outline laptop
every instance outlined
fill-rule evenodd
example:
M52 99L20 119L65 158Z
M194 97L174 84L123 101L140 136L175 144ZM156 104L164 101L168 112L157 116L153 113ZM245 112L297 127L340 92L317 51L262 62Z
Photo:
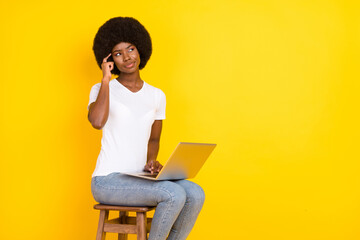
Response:
M124 174L156 181L159 180L177 180L190 178L194 178L197 174L205 162L216 146L216 144L196 143L180 142L175 149L159 173L142 172L138 173L124 173Z

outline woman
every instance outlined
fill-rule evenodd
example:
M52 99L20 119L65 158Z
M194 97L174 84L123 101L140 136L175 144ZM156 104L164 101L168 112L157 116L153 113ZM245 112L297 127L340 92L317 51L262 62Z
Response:
M152 49L151 39L147 31L137 20L127 17L117 17L109 20L99 28L94 40L93 50L97 61L103 73L102 81L92 87L90 95L88 119L94 128L102 130L101 150L92 176L91 189L95 200L101 203L116 205L147 206L157 206L152 223L149 240L161 240L168 239L175 240L186 239L191 230L202 207L204 200L204 193L201 187L194 183L186 180L168 181L153 181L125 175L121 172L138 172L142 170L158 173L163 166L156 160L159 149L159 144L162 127L162 121L165 117L165 107L166 103L165 94L159 89L148 84L141 79L139 70L144 68L151 55ZM112 73L119 76L111 80Z

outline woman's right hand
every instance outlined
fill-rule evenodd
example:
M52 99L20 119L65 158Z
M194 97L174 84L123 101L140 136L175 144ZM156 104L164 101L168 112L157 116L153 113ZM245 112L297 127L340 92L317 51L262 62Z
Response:
M108 81L112 80L111 79L111 70L113 70L114 66L114 62L107 62L108 58L111 56L111 52L107 57L104 58L102 64L101 63L101 67L103 74L103 80Z
M144 171L151 172L151 174L155 173L159 173L163 167L160 163L161 162L159 162L155 160L151 160L149 161L148 161L144 168Z

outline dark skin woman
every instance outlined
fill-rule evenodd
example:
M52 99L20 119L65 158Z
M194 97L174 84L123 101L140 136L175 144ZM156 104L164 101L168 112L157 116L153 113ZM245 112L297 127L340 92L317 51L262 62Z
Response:
M101 87L96 102L91 103L89 108L88 119L93 127L100 130L106 124L109 114L109 82L112 76L111 72L114 68L114 63L121 73L116 80L118 81L132 92L138 92L142 87L144 83L140 76L139 66L140 64L140 56L136 46L130 43L121 42L114 46L111 53L103 59L101 66L103 77L101 81ZM160 137L162 129L162 120L155 120L152 126L151 132L148 144L147 164L144 166L144 170L153 173L159 173L163 166L156 160L158 154ZM107 60L112 56L114 62Z

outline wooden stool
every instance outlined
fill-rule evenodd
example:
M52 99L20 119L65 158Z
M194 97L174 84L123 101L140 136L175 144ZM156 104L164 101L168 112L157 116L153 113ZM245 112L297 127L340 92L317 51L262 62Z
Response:
M127 240L127 234L137 234L137 240L147 240L147 235L150 231L152 218L147 218L146 215L147 212L155 209L157 207L136 207L120 206L100 204L94 205L94 209L100 210L100 214L96 240L105 240L106 232L118 233L118 240ZM119 211L119 218L109 220L109 211ZM136 217L132 217L128 216L128 212L136 212Z

